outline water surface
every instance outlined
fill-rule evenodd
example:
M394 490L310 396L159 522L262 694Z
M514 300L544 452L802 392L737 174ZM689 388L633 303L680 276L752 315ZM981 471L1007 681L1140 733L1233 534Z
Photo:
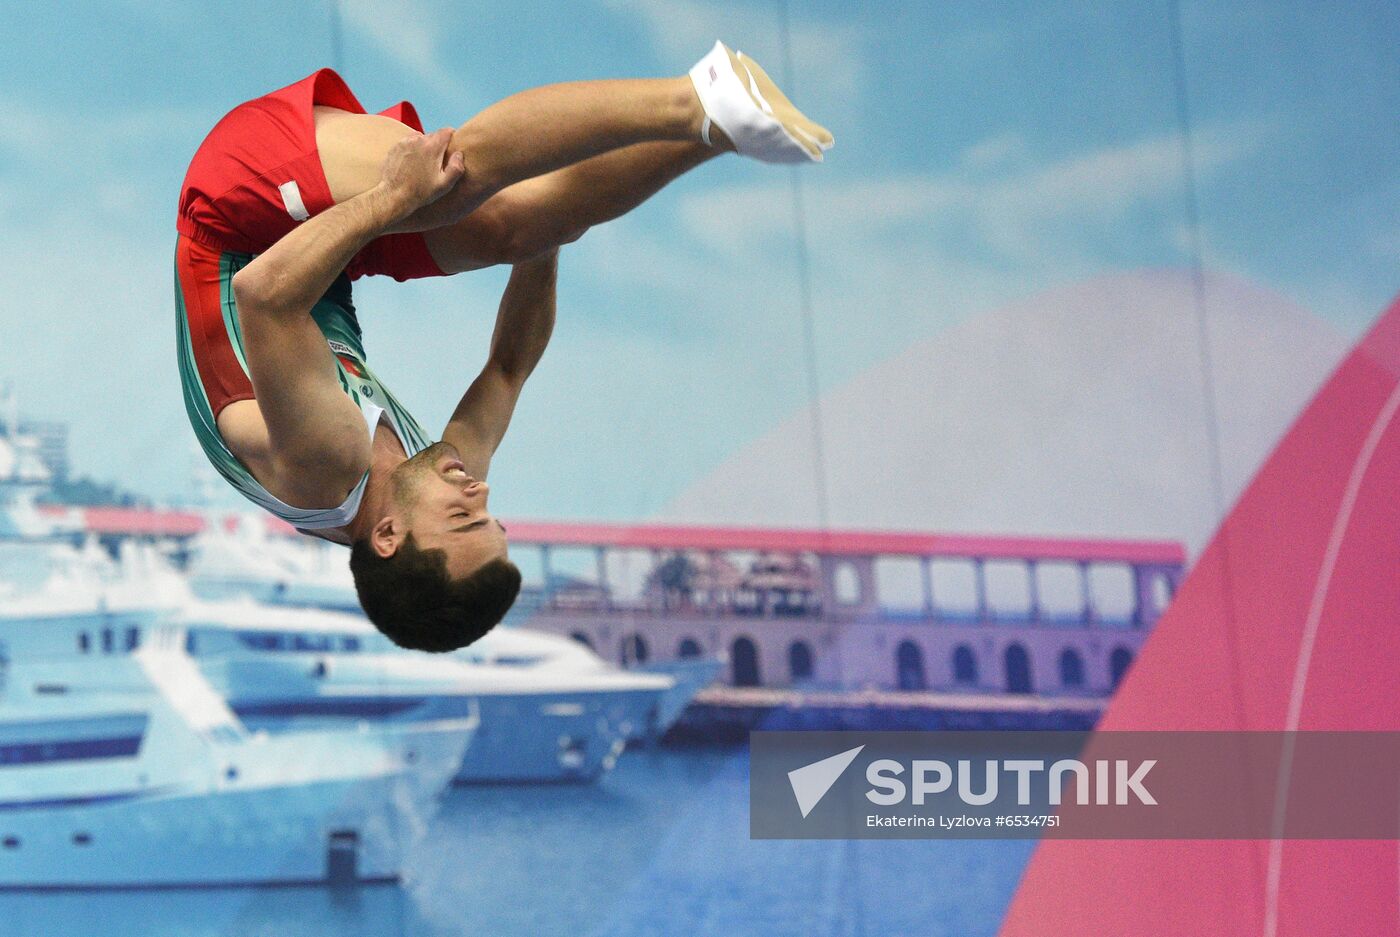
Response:
M75 893L0 893L0 937L448 937L466 935L640 937L644 935L713 935L717 937L991 937L1034 844L1024 841L753 841L748 838L748 764L746 750L660 749L628 751L614 772L596 786L518 785L454 788L410 860L406 883L346 889L307 888Z

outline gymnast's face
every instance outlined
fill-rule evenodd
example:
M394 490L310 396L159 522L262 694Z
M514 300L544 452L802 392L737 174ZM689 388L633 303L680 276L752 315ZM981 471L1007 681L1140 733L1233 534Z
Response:
M467 575L492 559L508 557L505 527L490 514L488 506L489 485L466 474L456 447L440 441L407 460L395 470L392 481L395 506L403 514L407 528L421 550L441 549L447 554L447 573L455 579Z

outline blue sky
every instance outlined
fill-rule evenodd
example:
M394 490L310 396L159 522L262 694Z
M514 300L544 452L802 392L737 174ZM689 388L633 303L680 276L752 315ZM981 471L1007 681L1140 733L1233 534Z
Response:
M798 170L808 222L819 385L826 390L966 318L1055 286L1114 271L1190 262L1168 3L794 3L790 12L793 98L837 133L828 163ZM174 366L171 292L174 206L187 160L212 122L235 104L331 62L331 18L325 3L108 2L29 5L8 12L0 67L0 379L17 385L27 413L72 421L77 469L162 498L185 494L197 458L181 407ZM558 333L493 470L499 512L509 516L645 519L707 470L806 402L791 171L728 158L691 175L626 219L595 231L563 254ZM1353 336L1400 290L1400 131L1400 9L1392 3L1185 4L1182 16L1205 263L1278 291ZM491 4L342 1L343 73L371 108L410 98L431 126L460 122L495 99L530 86L568 79L680 73L719 36L785 74L777 5L671 0ZM503 274L491 271L434 283L361 282L356 295L375 368L427 425L440 424L482 361Z

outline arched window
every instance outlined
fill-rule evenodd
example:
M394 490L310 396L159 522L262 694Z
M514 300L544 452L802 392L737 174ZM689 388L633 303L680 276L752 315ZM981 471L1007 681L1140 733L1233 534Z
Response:
M812 679L814 669L813 654L810 646L806 641L798 640L791 643L788 652L789 669L791 682L796 683Z
M954 679L956 683L966 685L975 685L979 681L977 659L969 645L963 644L956 647L953 654L953 667Z
M757 686L761 684L760 667L757 648L754 642L748 637L738 637L731 645L731 662L734 686Z
M912 641L904 640L897 646L895 656L896 684L899 690L923 690L927 686L922 649Z
M699 643L694 638L686 637L679 644L677 654L678 658L683 659L691 659L701 657L703 652Z
M1133 654L1127 647L1118 646L1112 653L1110 657L1110 685L1112 689L1116 689L1133 661Z
M1084 668L1082 656L1073 648L1065 648L1062 652L1059 659L1059 667L1062 686L1066 688L1081 688L1084 684Z
M1032 693L1033 685L1029 657L1024 647L1018 643L1013 643L1007 647L1004 657L1006 676L1006 690L1010 693Z
M624 666L636 664L643 664L648 660L649 652L647 641L639 634L634 634L622 640L620 656L621 662Z
M574 641L590 649L594 649L594 645L591 639L587 633L580 631L575 631L570 634L570 638Z

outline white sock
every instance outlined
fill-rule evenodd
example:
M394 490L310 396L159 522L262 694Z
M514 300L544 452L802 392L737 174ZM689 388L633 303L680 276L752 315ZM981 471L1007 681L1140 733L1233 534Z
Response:
M821 160L820 149L815 157L771 114L772 109L763 98L752 76L745 69L742 75L736 73L724 43L718 42L690 71L689 75L706 113L706 119L702 126L702 140L712 146L709 132L711 124L719 127L728 137L741 155L772 163L801 163Z

